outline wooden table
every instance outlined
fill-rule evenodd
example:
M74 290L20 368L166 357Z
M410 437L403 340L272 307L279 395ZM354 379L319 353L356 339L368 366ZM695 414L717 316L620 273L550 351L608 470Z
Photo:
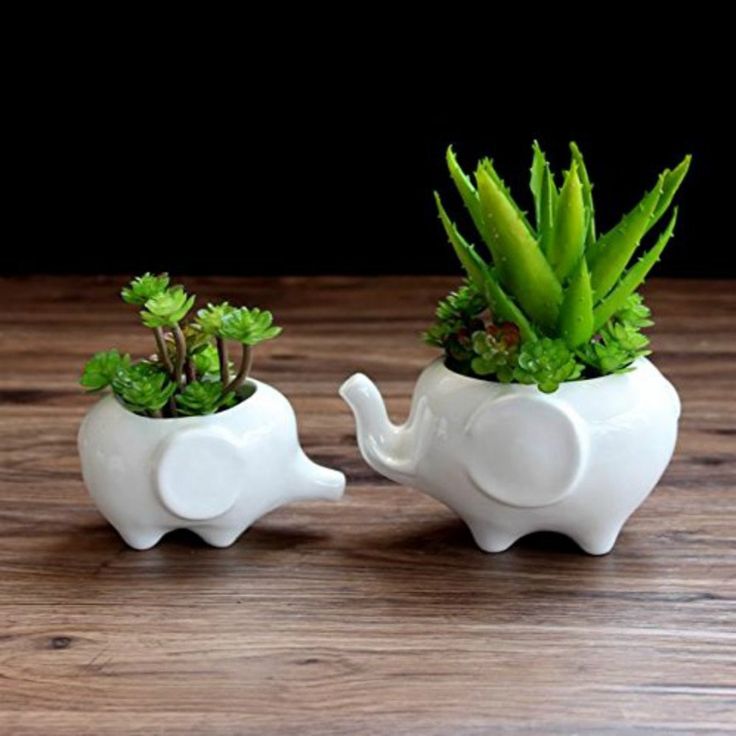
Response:
M434 352L416 338L432 315L435 300L456 280L444 278L289 278L278 280L195 279L188 282L201 296L270 306L286 329L281 339L258 350L254 373L289 395L298 413L304 447L319 461L345 470L350 483L343 502L293 505L268 515L227 551L207 548L190 533L174 533L149 552L130 551L94 509L81 483L75 440L79 420L91 402L75 385L80 368L90 353L116 345L140 354L151 350L146 332L137 326L135 313L116 300L121 278L31 278L0 281L0 734L377 734L384 736L466 734L716 734L736 731L736 282L652 282L646 291L658 321L652 335L658 364L680 389L684 410L677 455L657 490L628 524L611 556L587 557L563 537L535 534L497 557L479 552L465 527L447 509L418 492L393 485L372 472L358 455L351 416L336 394L340 381L359 368L377 380L397 421L406 415L413 381Z

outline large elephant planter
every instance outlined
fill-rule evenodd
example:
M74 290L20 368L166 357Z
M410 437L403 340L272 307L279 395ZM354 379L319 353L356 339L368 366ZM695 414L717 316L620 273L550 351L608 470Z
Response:
M180 528L191 529L210 545L227 547L259 517L287 502L312 499L337 500L342 496L346 482L343 473L317 465L307 458L299 445L294 411L286 398L268 384L250 381L256 392L235 407L214 415L165 419L146 418L127 411L112 395L103 399L90 410L80 427L78 441L85 483L100 511L132 548L143 549L153 547L166 532Z
M610 552L625 521L651 492L671 459L676 440L680 403L675 389L647 359L639 359L629 373L563 384L555 394L545 395L532 386L494 383L457 374L438 360L427 367L418 380L408 421L400 428L389 422L379 390L365 375L355 374L339 390L356 415L359 447L370 467L398 483L417 487L450 507L467 523L478 545L487 552L502 552L524 534L544 530L561 532L573 538L586 552L596 555Z

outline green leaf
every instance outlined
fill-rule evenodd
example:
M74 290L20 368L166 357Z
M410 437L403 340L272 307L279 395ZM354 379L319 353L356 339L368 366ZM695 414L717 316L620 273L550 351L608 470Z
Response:
M221 331L224 318L228 315L233 312L235 308L226 301L219 304L215 304L209 303L206 308L200 309L197 313L197 323L205 334L212 336L217 336L222 337Z
M142 321L148 328L165 327L172 327L180 322L190 310L194 304L195 296L188 296L182 286L175 286L167 289L147 300L145 304L145 310L141 312Z
M586 220L587 224L585 243L586 249L594 243L596 238L595 213L592 191L592 186L584 160L583 156L576 143L572 141L569 145L573 160L577 167L577 171L581 182L583 202L587 216Z
M560 282L565 280L583 253L584 249L586 221L581 182L577 172L577 164L573 161L564 181L559 197L555 214L553 235L546 251L547 258Z
M592 287L585 257L581 256L565 293L560 312L560 320L559 331L569 348L574 348L592 338L594 324Z
M658 201L647 229L651 229L661 218L666 212L689 169L692 157L688 154L679 165L672 171L668 170L664 172L664 178L661 195Z
M654 246L640 258L638 262L629 269L616 287L594 310L594 331L599 330L613 315L624 307L629 296L638 288L657 261L673 234L678 212L676 207L666 228L662 233Z
M489 306L494 314L502 320L514 323L519 329L523 341L535 341L538 337L536 332L524 314L508 295L504 291L500 285L493 269L486 269L485 293Z
M548 255L554 232L555 216L559 195L551 171L547 165L543 178L541 194L540 209L540 214L538 224L539 247L543 254Z
M191 356L192 362L197 375L204 378L208 375L219 375L219 357L217 349L211 344L207 344L197 349Z
M142 306L151 298L165 291L169 283L169 276L165 273L154 275L148 272L133 279L128 286L122 289L121 294L122 299L127 303Z
M457 291L451 292L444 299L440 300L436 309L436 318L442 321L453 320L466 320L471 319L482 313L487 307L485 299L474 284L466 281Z
M142 414L158 412L165 406L176 391L176 384L170 380L169 375L154 364L142 361L117 372L112 382L113 391L127 408L136 413Z
M486 167L479 167L476 173L480 202L490 241L490 249L503 286L508 289L531 318L545 329L555 329L562 296L562 289L549 264L516 208L494 178L490 176Z
M427 344L444 349L447 356L451 357L455 363L468 363L473 357L469 336L473 330L484 324L481 316L488 306L484 297L471 282L466 282L456 291L449 294L439 302L436 311L436 321L422 336Z
M451 146L449 146L446 153L446 159L448 168L451 176L462 199L464 204L468 211L476 228L485 241L483 219L480 210L480 206L477 193L471 181L459 165Z
M222 406L230 406L234 404L235 394L232 390L223 395L223 384L219 381L195 381L188 384L176 398L177 410L185 416L201 416L216 413Z
M532 193L535 205L535 220L539 232L542 204L542 196L545 177L549 168L546 158L537 141L535 140L532 145L533 149L533 159L531 168L530 185L530 189Z
M478 167L484 170L488 176L492 179L500 193L503 195L508 205L514 209L519 219L524 225L530 235L535 236L534 230L529 222L525 212L518 205L512 196L510 190L494 169L492 159L484 158L479 163ZM485 219L483 210L481 206L481 213L483 216L483 221L485 226Z
M583 367L562 340L545 337L535 342L523 344L518 359L518 364L514 371L514 377L516 381L526 384L536 384L541 392L550 393L556 391L561 383L574 380L581 376Z
M595 301L599 301L605 297L618 280L629 262L641 239L646 232L662 190L663 176L660 176L657 185L645 195L638 205L625 216L617 226L599 239L592 250L592 260L589 264Z
M610 322L601 330L599 338L594 342L589 342L578 349L577 354L580 359L601 375L626 372L637 358L645 356L652 352L648 350L649 340L636 327L618 322Z
M495 274L477 253L474 247L465 240L450 220L442 205L439 195L435 191L435 198L440 218L448 238L471 282L486 299L491 310L500 318L506 321L512 322L518 326L524 340L536 340L536 333L523 313L501 287Z
M450 243L472 283L483 293L485 286L485 274L487 267L485 263L477 253L474 247L466 241L458 231L456 226L449 218L442 204L439 194L435 190L434 194L439 216Z
M272 325L273 317L271 312L257 308L249 309L245 307L233 310L223 318L221 331L222 336L227 339L234 340L246 345L253 346L276 337L282 332L281 328Z
M638 329L651 326L655 323L651 320L651 311L645 304L642 296L635 292L627 297L624 306L615 313L614 318L622 323Z
M547 254L552 237L554 226L554 216L557 205L558 193L551 170L546 158L537 141L533 142L533 160L531 172L530 188L534 197L537 232L539 246L543 253Z
M127 353L123 355L114 349L108 351L98 352L86 363L79 383L89 391L99 391L109 386L119 371L128 368L130 364L130 357Z
M513 377L518 358L518 333L515 341L508 341L505 334L500 330L491 334L484 331L476 331L472 336L472 345L475 356L471 362L471 368L474 373L480 376L493 376L502 383L509 383Z

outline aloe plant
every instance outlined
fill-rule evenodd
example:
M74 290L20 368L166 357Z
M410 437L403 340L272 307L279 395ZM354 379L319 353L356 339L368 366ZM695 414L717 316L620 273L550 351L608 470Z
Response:
M95 354L85 366L79 382L88 392L97 392L109 388L123 405L135 413L156 418L212 414L235 405L250 395L246 383L251 368L253 347L280 334L281 328L273 325L273 314L265 310L232 307L229 303L210 304L191 318L195 298L178 285L171 286L168 274L155 275L147 273L132 280L121 292L122 299L127 303L141 308L140 315L142 323L153 331L156 354L133 363L130 356L115 349ZM241 363L236 373L228 357L227 341L237 341L242 347Z
M450 176L467 210L479 241L488 253L486 258L461 233L434 192L440 221L468 279L465 287L439 305L436 324L424 335L426 342L444 349L451 369L492 380L533 383L545 392L555 391L561 382L626 371L637 357L647 354L648 339L639 331L651 323L637 291L675 232L677 207L652 247L631 264L644 238L667 212L689 168L691 157L687 155L676 168L662 172L652 189L611 229L597 236L592 186L583 157L575 142L570 144L571 162L559 185L542 149L534 142L530 184L534 205L534 226L518 205L488 159L479 161L472 180L462 169L451 146L446 157ZM498 329L507 331L510 324L520 334L520 344L507 345L498 335Z

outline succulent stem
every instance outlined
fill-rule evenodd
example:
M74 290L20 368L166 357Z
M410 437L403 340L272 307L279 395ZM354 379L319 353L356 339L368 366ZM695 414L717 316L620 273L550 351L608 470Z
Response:
M160 327L155 327L154 332L157 348L157 354L160 360L164 365L168 373L173 377L174 373L174 368L166 347L163 329Z
M186 339L179 325L175 323L172 329L176 345L176 362L174 368L174 380L177 386L181 385L183 376L183 370L186 357Z
M242 351L240 367L236 375L230 383L226 385L223 391L223 395L224 395L231 391L237 392L247 378L251 368L253 358L251 346L242 343Z
M216 344L218 353L220 377L223 386L228 385L230 378L229 373L227 345L225 341L222 337L218 336L216 338Z
M196 381L196 371L193 363L190 356L187 354L185 362L185 367L184 367L187 383L191 383Z

